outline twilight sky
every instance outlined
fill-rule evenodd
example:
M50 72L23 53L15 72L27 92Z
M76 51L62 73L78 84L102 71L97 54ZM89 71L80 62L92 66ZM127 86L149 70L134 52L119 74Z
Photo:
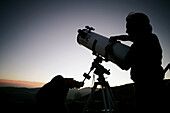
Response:
M78 29L82 29L86 25L94 27L96 32L105 36L109 37L113 35L125 34L126 16L131 12L142 12L149 16L154 33L158 36L160 42L163 50L162 66L165 67L170 61L170 35L169 37L170 29L169 23L170 17L170 0L1 0L0 3L0 79L16 80L20 80L38 82L49 82L55 75L60 74L67 78L71 77L80 81L84 80L83 73L88 72L94 57L91 52L91 51L82 46L78 45L76 38ZM108 69L111 69L111 75L107 76L107 80L111 86L120 85L133 82L130 79L129 71L124 71L120 69L114 64L110 62L102 64ZM91 86L91 79L90 81L86 81L85 86ZM165 77L170 79L170 72L168 72Z

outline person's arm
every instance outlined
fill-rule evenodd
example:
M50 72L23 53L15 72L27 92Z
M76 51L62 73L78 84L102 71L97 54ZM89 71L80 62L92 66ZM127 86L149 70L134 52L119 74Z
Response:
M111 36L109 40L111 42L118 41L116 40L127 41L132 41L133 43L133 38L127 35L119 35L117 36Z

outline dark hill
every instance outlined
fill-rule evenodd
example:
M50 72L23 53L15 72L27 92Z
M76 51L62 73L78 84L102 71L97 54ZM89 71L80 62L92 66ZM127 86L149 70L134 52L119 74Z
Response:
M40 88L26 88L8 87L0 87L0 106L3 108L2 106L11 108L14 107L18 110L22 108L27 108L25 109L30 110L36 108L37 104L36 105L35 95L39 89ZM112 87L111 89L115 97L116 102L121 112L122 113L126 112L127 113L129 112L132 113L133 109L135 105L134 92L134 84L127 84L122 86ZM72 97L70 98L71 99L67 98L66 103L70 111L70 113L80 113L84 107L89 96L90 91L89 88L85 88L87 89L75 90L70 90L69 94L68 92L68 97ZM104 108L102 98L101 89L97 89L95 93L95 99L97 104L95 105L101 109L103 109ZM166 95L169 95L170 93L170 84L169 86L170 80L165 80L166 88L165 86L166 91ZM74 93L75 95L72 94Z
M28 104L28 103L30 104L35 103L35 99L34 96L37 92L39 88L26 88L10 87L0 87L0 104Z

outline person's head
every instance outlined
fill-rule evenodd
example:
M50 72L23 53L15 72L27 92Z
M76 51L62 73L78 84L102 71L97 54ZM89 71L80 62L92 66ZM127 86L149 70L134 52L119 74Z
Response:
M58 75L54 77L50 82L51 84L56 85L61 84L59 85L64 84L64 78L60 75Z
M55 87L64 86L62 87L69 88L78 88L83 87L84 83L80 82L77 81L72 78L64 78L63 76L59 75L58 75L54 77L50 82L51 85Z
M147 15L146 15L142 13L130 13L126 18L126 23L127 21L126 26L126 33L127 33L132 36L137 36L146 34L151 33L152 33L152 26L150 25L150 21Z

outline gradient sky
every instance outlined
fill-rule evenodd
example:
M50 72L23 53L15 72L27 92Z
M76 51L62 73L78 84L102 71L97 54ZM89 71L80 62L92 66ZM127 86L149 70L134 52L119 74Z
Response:
M125 32L126 16L131 12L142 12L149 16L153 28L153 32L158 36L163 50L162 66L165 67L170 61L170 33L170 28L169 24L170 16L170 0L1 0L0 3L0 79L16 80L20 80L38 82L49 82L55 75L60 74L67 78L71 77L80 81L84 80L83 73L88 72L94 57L91 51L82 46L78 45L76 38L78 29L82 29L86 25L93 26L96 30L96 32L105 36L109 37L113 35L126 34ZM115 64L109 62L103 64L107 69L111 69L111 75L107 76L110 86L120 85L133 82L130 79L129 71L124 71L118 68ZM91 86L91 80L85 83L85 86ZM170 72L168 72L165 77L170 79Z

